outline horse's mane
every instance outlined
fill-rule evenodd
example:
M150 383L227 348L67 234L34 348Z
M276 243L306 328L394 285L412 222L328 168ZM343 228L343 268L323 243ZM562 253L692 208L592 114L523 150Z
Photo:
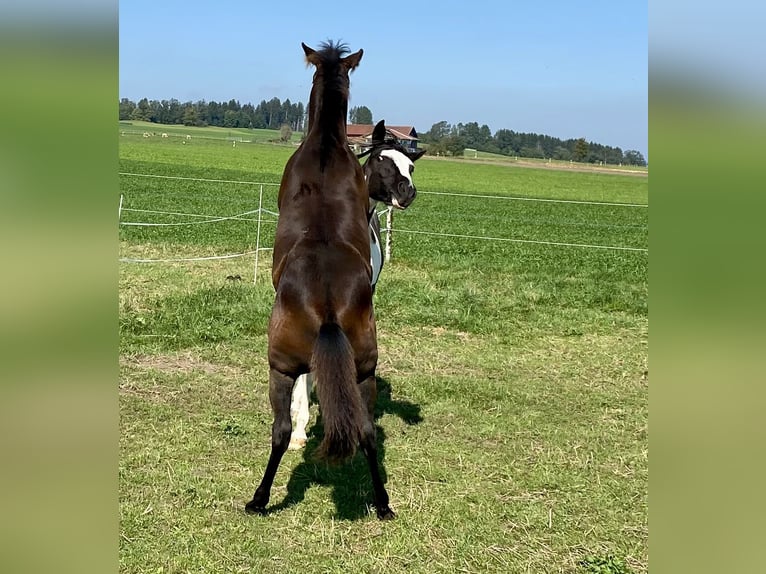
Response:
M337 138L333 128L337 117L345 118L347 114L347 105L349 94L348 85L341 81L344 74L338 73L342 58L351 52L345 43L328 40L320 44L316 53L320 61L322 77L322 113L319 121L328 125L322 125L321 129L323 145L321 147L320 164L323 168L326 163L330 150L337 142ZM341 136L345 137L345 133L336 135Z
M335 42L330 39L319 44L318 54L322 57L324 63L326 57L328 62L333 60L338 61L344 56L350 53L350 50L347 44L339 41Z
M363 145L368 149L362 152L357 154L357 158L362 158L373 153L372 152L379 150L391 149L405 153L407 152L400 142L394 138L387 138L384 141L373 143Z
M338 68L343 57L351 52L348 46L344 43L329 40L320 44L316 54L320 61L323 81L323 88L325 95L334 92L339 92L348 97L348 86L342 85L340 81L340 76L338 73Z

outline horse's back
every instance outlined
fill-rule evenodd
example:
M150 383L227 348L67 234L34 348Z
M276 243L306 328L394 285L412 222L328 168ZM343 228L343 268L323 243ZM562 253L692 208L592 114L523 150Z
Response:
M354 246L365 259L369 258L369 242L366 221L366 206L368 202L362 169L357 160L346 147L336 160L323 170L319 168L313 156L318 152L305 142L290 159L283 175L278 198L280 214L275 237L272 274L274 288L278 287L282 271L295 250L307 241L348 243Z
M286 372L307 373L312 349L322 324L335 323L345 332L360 363L369 362L376 346L369 261L353 245L342 242L327 242L303 239L294 245L284 265L277 286L270 324L269 356L272 361Z

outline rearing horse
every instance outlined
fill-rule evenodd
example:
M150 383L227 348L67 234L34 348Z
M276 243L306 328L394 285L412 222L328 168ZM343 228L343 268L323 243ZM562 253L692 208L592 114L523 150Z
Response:
M372 302L370 251L367 211L369 200L362 168L346 142L346 121L349 93L349 73L359 65L363 50L350 55L346 45L327 42L316 51L302 43L307 62L316 67L309 102L308 134L285 167L278 196L279 216L274 245L272 279L276 293L268 330L269 396L274 415L271 452L263 478L245 511L264 513L278 466L289 443L291 431L290 405L292 389L299 374L314 372L324 425L324 437L317 454L331 461L342 461L352 456L360 444L370 470L378 519L394 518L378 466L374 410L376 391L375 371L378 357L375 321Z
M374 128L369 149L356 156L359 158L367 156L363 169L369 197L368 214L372 274L371 283L374 292L384 261L384 253L381 243L380 222L377 213L377 207L379 203L402 210L408 208L415 198L416 189L412 180L414 162L424 154L424 150L413 151L406 148L393 138L387 138L385 123L382 119ZM306 427L309 421L309 398L311 394L312 380L310 374L302 374L298 378L294 387L291 404L291 419L294 420L289 449L302 449L307 442Z

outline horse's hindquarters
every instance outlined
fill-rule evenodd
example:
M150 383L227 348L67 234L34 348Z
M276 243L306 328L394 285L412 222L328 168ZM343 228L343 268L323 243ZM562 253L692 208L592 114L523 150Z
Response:
M290 254L288 263L284 267L277 289L269 327L269 357L270 365L282 372L297 376L308 371L314 343L322 325L328 323L337 324L347 336L352 347L360 379L374 371L377 360L377 348L375 324L372 308L372 290L369 278L370 269L369 261L364 261L357 251L352 259L348 257L349 248L344 246L341 253L326 244L323 251L314 248L304 256Z

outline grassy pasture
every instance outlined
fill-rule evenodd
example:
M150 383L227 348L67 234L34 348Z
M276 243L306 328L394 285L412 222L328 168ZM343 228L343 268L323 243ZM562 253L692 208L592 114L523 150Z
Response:
M599 165L560 160L511 156L504 155L470 149L466 149L460 158L472 160L479 160L485 162L492 162L511 163L518 166L572 170L595 171L593 170L620 173L629 173L637 175L648 175L648 167L644 166L638 166L605 164Z
M648 568L647 482L647 431L648 253L421 235L409 231L637 248L648 246L648 208L473 198L465 194L639 204L648 203L648 178L423 159L414 175L420 194L409 211L396 214L393 259L386 263L376 295L380 357L379 439L395 521L381 525L367 509L372 489L361 456L339 469L314 464L310 455L321 431L312 422L308 451L285 455L271 495L276 511L265 517L246 516L242 509L260 479L268 456L271 416L267 398L266 329L273 293L268 277L270 256L262 257L258 284L252 284L253 258L154 264L122 263L120 268L121 572L645 572ZM120 138L120 172L245 182L278 182L291 147L196 139L184 145L176 138L143 138L139 135ZM120 176L125 222L175 223L196 218L126 210L130 209L216 216L240 214L258 207L258 185ZM255 247L255 223L251 214L241 220L188 226L120 227L120 256L137 258L173 258L242 253ZM263 207L274 209L277 187L266 186ZM263 232L269 245L274 223L264 223Z
M237 128L229 128L214 126L200 127L194 126L159 124L146 121L122 120L119 124L119 131L121 136L136 136L143 137L144 132L156 135L152 137L161 137L161 133L167 133L169 137L184 137L188 135L193 138L233 140L257 143L272 142L280 138L280 130ZM296 132L292 134L291 141L295 143L300 142L302 133Z

